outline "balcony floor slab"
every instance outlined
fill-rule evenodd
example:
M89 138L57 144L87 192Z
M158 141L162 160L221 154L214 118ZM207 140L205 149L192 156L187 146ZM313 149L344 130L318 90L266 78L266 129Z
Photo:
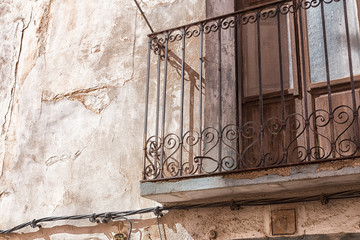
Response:
M239 200L286 197L309 196L316 194L327 194L347 190L360 189L360 159L354 159L350 160L342 160L331 162L307 165L286 167L266 170L247 172L232 173L212 176L178 179L144 182L140 182L141 196L168 205L187 202L197 203L223 201L234 199Z

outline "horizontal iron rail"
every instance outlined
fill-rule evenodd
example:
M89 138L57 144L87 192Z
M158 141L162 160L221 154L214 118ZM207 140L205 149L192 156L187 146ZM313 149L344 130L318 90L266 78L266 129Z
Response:
M171 28L164 30L148 34L148 37L155 37L158 35L165 34L172 31L179 30L193 26L201 25L208 22L220 20L226 18L233 16L251 11L254 11L263 9L267 7L275 6L279 4L290 2L292 2L292 0L280 0L282 1L273 2L265 4L255 7L251 7L241 10L226 14L221 15L203 20L193 22L189 24L183 25L177 27Z
M158 32L149 35L150 49L154 50L158 64L156 117L160 114L159 101L163 101L161 135L159 131L159 119L156 120L155 134L144 142L144 182L193 177L199 177L293 166L348 159L360 158L360 146L358 132L358 120L360 108L356 102L354 81L351 57L352 53L349 36L349 26L346 24L350 79L353 105L332 100L333 79L330 77L329 48L326 28L332 24L325 19L324 5L341 0L281 0L254 7ZM236 48L240 46L237 31L238 27L249 23L255 23L252 27L256 34L256 40L253 47L258 50L253 57L256 61L255 70L258 74L253 80L256 84L257 92L251 93L258 98L250 104L246 100L247 96L237 97L243 94L240 86L236 86L236 106L232 103L231 108L247 108L253 113L236 115L236 124L225 124L235 120L232 115L226 116L227 106L224 100L227 96L225 91L232 87L231 79L237 83L244 83L236 74L243 65L235 63L231 70L227 69L232 62L225 50L231 50L231 41L223 30L233 28L235 58L236 62L238 56L242 56ZM321 31L323 35L324 59L326 66L326 86L327 100L322 107L316 106L308 87L312 85L312 74L306 61L311 53L306 53L309 42L307 38L307 21L304 14L306 9L321 7ZM183 106L190 103L184 100L188 86L185 85L186 76L190 75L188 71L192 60L198 66L198 58L185 58L185 53L190 52L191 46L185 39L194 36L200 36L199 45L194 45L199 51L200 66L198 70L200 78L195 77L191 80L194 85L199 81L199 116L189 121L199 121L199 132L187 123L187 109ZM275 33L272 47L277 46L276 53L268 51L262 40L262 22L270 18L274 21ZM206 115L206 109L202 112L207 103L202 97L204 92L203 87L202 70L213 68L209 73L207 91L217 93L213 95L204 95L212 98L207 111L211 106L215 116ZM279 72L278 80L279 88L276 93L272 91L271 103L267 101L266 82L269 66L274 72L273 81L277 76L274 70ZM217 35L212 35L214 41L208 57L213 65L203 66L204 62L203 56L204 34L217 31ZM179 105L179 115L174 114L172 120L179 121L179 130L168 124L167 113L172 114L172 105L167 103L168 95L172 93ZM178 65L174 64L174 56L177 52L171 52L169 42L179 42L178 49L181 53L181 58L177 56ZM174 77L171 73L176 67L181 81L174 83L170 78ZM159 75L161 71L164 75L161 100L159 93ZM270 112L268 107L274 103L281 103L280 110ZM265 54L275 54L273 62L262 62ZM283 22L281 15L293 14L293 22ZM296 53L296 60L282 56L286 50L288 55ZM291 76L284 70L296 72L297 76ZM258 104L257 113L250 108ZM159 67L160 60L164 60L164 67ZM347 22L346 9L344 5L344 17ZM286 70L284 61L290 61ZM296 46L287 47L289 41ZM301 104L302 109L297 108L294 104ZM285 25L292 24L291 31ZM223 45L227 44L228 49L223 49ZM207 122L201 121L208 116ZM200 151L195 155L195 148ZM174 130L171 134L167 128ZM289 87L291 80L294 86ZM145 138L147 132L145 123ZM168 79L170 86L167 90ZM279 63L275 62L278 56Z
M212 177L222 175L220 176L240 173L264 171L273 169L277 169L281 168L286 169L293 167L311 165L331 162L349 160L360 159L360 156L352 156L348 157L343 157L320 160L315 160L307 162L291 163L284 165L277 165L265 167L252 168L237 170L232 170L219 172L205 173L196 174L190 175L185 175L172 177L168 177L151 179L146 179L139 181L142 182L150 182L165 181L169 180L169 181L193 178L197 178Z
M301 0L297 1L291 0L281 0L279 1L271 2L253 7L250 7L230 13L221 15L203 20L193 22L193 23L183 25L152 33L148 34L148 37L152 38L156 38L160 35L164 35L176 31L182 31L183 29L187 29L196 26L203 26L210 22L217 22L227 18L239 15L257 12L261 12L263 10L270 10L275 7L282 6L285 4L291 4L287 7L288 11L294 12L301 8L304 9L308 9L312 7L316 7L324 3L327 4L340 1L341 0ZM276 17L277 13L272 16L272 17ZM296 2L295 9L294 7L295 1ZM291 7L294 10L290 10Z

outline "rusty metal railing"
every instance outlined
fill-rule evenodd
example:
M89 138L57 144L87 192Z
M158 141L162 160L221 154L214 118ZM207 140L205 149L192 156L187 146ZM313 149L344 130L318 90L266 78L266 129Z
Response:
M287 0L238 11L233 13L154 33L149 35L144 130L143 181L218 174L345 159L357 158L360 154L359 119L360 44L359 35L358 2L354 0Z

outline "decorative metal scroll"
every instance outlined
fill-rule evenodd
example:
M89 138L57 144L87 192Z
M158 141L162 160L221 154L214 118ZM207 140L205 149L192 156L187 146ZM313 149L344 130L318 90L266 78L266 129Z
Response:
M335 108L332 113L322 109L318 109L310 114L308 120L299 114L290 114L283 123L281 119L275 117L266 120L264 124L264 137L261 143L261 126L255 122L248 122L240 127L233 124L226 125L221 131L213 127L205 128L202 132L192 131L187 132L181 137L174 134L169 134L163 139L150 136L146 143L145 170L145 180L179 177L201 174L207 174L223 172L242 171L253 169L263 169L273 167L345 158L359 157L358 140L354 130L359 112L359 108L354 111L350 106L342 105ZM181 148L187 157L183 159L181 166L177 156ZM330 136L331 128L337 129L334 140ZM260 144L264 144L264 154L259 153ZM306 137L306 128L310 129L310 137ZM221 154L219 157L219 147L221 143ZM200 152L198 151L199 143L202 147Z
M334 2L338 2L341 0L304 0L298 1L294 6L294 1L288 0L274 4L270 4L254 10L239 11L232 14L226 15L192 24L148 35L152 38L151 47L155 54L161 54L165 41L171 42L180 41L185 37L186 38L198 37L202 31L205 34L216 32L220 29L225 30L229 28L234 28L238 25L244 25L257 22L259 19L264 20L271 18L275 18L278 14L285 15L289 13L293 13L301 9L306 9L318 7L322 2L326 4Z
M219 58L206 67L217 66L219 78L215 80L220 93L222 88L232 76L220 75L222 58L221 30L234 29L233 33L236 34L237 26L256 23L257 30L260 34L260 21L277 17L278 26L278 46L282 46L281 41L280 15L285 15L291 13L299 13L299 31L294 31L297 50L291 53L298 57L296 69L301 76L293 76L302 80L307 76L301 71L308 67L305 62L301 63L306 54L299 51L305 49L303 37L301 14L302 10L313 8L341 0L304 0L294 1L286 0L250 10L241 11L149 35L151 39L150 48L158 55L168 57L170 42L176 42L181 41L182 56L177 65L170 61L165 61L163 72L161 72L161 62L158 61L156 117L156 136L146 137L149 130L145 128L144 161L144 180L152 180L199 175L216 174L226 172L237 172L333 160L360 157L359 114L359 109L356 97L354 79L350 73L350 78L352 102L349 106L338 101L337 104L331 103L332 97L330 79L328 79L327 104L320 108L315 106L315 102L311 102L312 108L308 109L309 104L304 100L311 95L307 91L306 80L302 82L303 86L293 90L302 90L297 97L285 91L282 67L279 71L281 76L279 80L281 91L276 97L281 99L281 114L269 111L264 115L264 109L262 81L259 76L259 106L251 105L254 109L259 107L257 117L247 116L242 112L242 116L237 115L244 123L240 126L233 124L224 125L226 120L222 118L223 111L221 94L210 96L218 99L217 104L220 108L210 114L214 117L210 121L203 121L207 116L202 106L207 104L202 98L205 91L205 79L202 71L206 62L203 52L204 44L203 35L217 32L217 47ZM180 120L179 129L172 130L166 124L166 114L173 109L166 106L167 96L167 91L179 91L179 106L184 104L185 78L198 70L199 77L193 77L192 83L199 81L198 93L199 97L198 131L193 129L195 124L188 129ZM188 66L185 57L185 47L192 42L185 39L199 37L199 58L195 70ZM168 83L167 76L175 77L167 73L167 62L177 70L178 83L176 87ZM302 102L303 110L289 108L285 106L285 93L297 99L290 106L295 106L298 102ZM350 34L346 32L350 72L353 71L350 66L351 54ZM261 74L261 53L260 53L257 67ZM326 32L325 17L322 13L323 31ZM184 110L181 108L178 116L186 118ZM160 112L163 114L161 122L163 128L159 132ZM205 123L211 126L201 129ZM344 1L344 10L346 16L346 2ZM197 104L193 99L188 104ZM281 54L282 47L279 47L279 58ZM180 130L178 134L169 132ZM211 53L205 56L211 59ZM162 112L160 108L160 99L162 103ZM180 44L172 44L177 46L180 50ZM159 88L160 80L164 82ZM258 41L258 49L262 46ZM279 59L279 67L283 65ZM187 50L189 55L194 52ZM326 55L325 62L329 62ZM160 91L164 92L160 98ZM238 107L234 102L234 109ZM164 73L163 78L159 73ZM270 101L278 101L274 98ZM196 58L192 57L189 62Z

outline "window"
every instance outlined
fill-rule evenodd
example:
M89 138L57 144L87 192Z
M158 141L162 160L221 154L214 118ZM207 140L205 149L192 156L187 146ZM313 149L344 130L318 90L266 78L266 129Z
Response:
M240 26L238 45L240 87L240 122L250 127L257 132L250 137L246 138L240 143L245 152L243 168L266 166L348 156L354 155L357 148L355 141L358 125L356 118L353 113L356 109L356 104L352 102L348 49L351 53L354 81L358 80L358 76L360 72L359 50L359 21L356 1L347 1L347 17L349 25L350 39L349 48L347 42L343 2L321 3L317 1L312 3L314 7L307 10L300 10L303 15L300 23L299 17L293 14L278 14L274 17L260 17L260 20ZM237 2L236 10L260 7L277 1L261 1L247 0ZM277 11L275 6L261 11L271 15L271 11ZM355 101L359 102L358 90L354 89ZM293 2L287 2L288 6L292 6ZM329 80L329 88L327 84L327 75ZM306 126L308 118L310 126ZM308 141L311 146L309 153ZM304 39L303 44L300 37Z

